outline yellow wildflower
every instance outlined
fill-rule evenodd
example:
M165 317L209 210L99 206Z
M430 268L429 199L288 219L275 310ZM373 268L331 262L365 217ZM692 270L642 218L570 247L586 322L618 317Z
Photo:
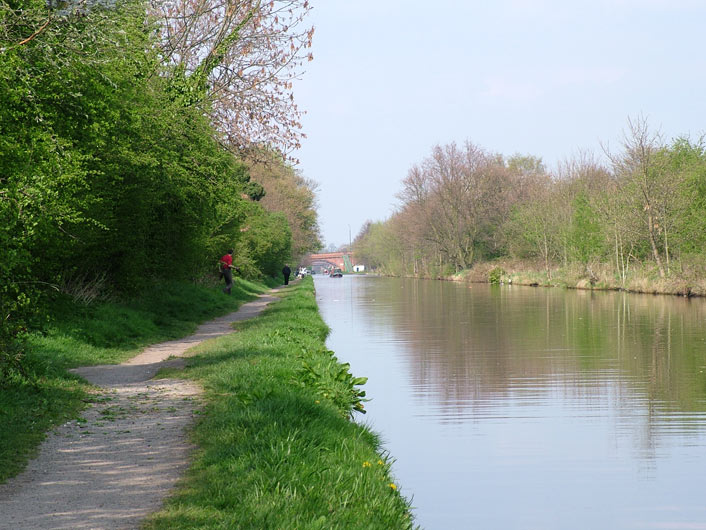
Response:
M364 468L371 467L371 463L368 461L364 461L362 465L363 465Z
M389 486L393 491L397 489L397 488L396 484L392 483L390 483Z
M380 466L384 465L384 462L382 460L378 460L377 463Z

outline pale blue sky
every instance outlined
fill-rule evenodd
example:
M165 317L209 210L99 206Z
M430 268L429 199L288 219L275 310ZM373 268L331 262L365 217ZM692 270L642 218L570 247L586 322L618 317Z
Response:
M343 244L356 235L366 219L384 220L392 213L401 184L410 167L428 156L434 145L468 140L490 151L510 155L517 153L540 156L548 167L585 149L601 155L601 143L617 148L628 118L642 115L667 138L689 134L694 139L706 131L706 0L502 0L490 1L315 0L310 22L316 26L313 51L315 58L294 90L298 103L307 113L303 121L306 138L297 154L302 174L319 182L320 222L326 244Z

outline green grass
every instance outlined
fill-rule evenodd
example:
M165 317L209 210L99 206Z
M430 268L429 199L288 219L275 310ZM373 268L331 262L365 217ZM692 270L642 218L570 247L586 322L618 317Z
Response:
M203 321L235 310L245 301L266 290L264 286L237 279L231 297L224 296L217 287L208 288L178 283L161 283L132 301L99 303L91 306L81 306L66 300L58 300L52 309L52 318L43 331L34 333L29 337L24 363L28 377L6 381L0 390L0 483L19 473L34 454L50 428L78 415L93 397L89 392L91 388L66 370L78 366L119 362L131 357L146 345L188 335Z
M197 380L206 390L207 403L192 435L198 448L193 464L177 493L168 501L164 509L151 517L144 527L150 530L184 528L237 529L294 528L348 529L363 528L395 529L412 527L409 504L400 494L390 475L390 461L380 453L380 439L366 428L349 420L352 411L362 397L357 387L362 381L351 376L345 364L339 364L324 342L329 330L319 315L314 296L313 281L309 278L282 291L283 299L272 306L260 317L237 325L240 332L201 344L185 371L173 373Z

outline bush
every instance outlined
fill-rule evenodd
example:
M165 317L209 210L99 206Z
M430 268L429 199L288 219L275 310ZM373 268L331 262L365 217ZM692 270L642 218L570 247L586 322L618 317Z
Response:
M503 278L506 273L501 267L494 267L489 273L488 279L490 284L500 284Z
M354 412L366 413L363 404L366 392L357 388L367 382L367 377L354 377L349 371L350 367L349 363L339 363L333 352L327 349L325 359L317 362L312 359L302 361L302 367L297 374L297 379L303 386L312 388L322 397L332 401L344 416L351 417Z

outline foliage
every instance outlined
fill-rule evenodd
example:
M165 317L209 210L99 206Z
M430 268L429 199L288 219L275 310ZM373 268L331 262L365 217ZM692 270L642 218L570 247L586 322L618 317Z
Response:
M675 220L674 233L674 239L679 249L688 254L699 254L706 246L706 188L706 147L703 137L696 141L692 141L687 138L677 138L666 152L669 173L678 177L681 184L678 191L679 195L679 201L683 206Z
M175 98L186 105L207 103L206 110L229 146L237 150L247 149L254 153L262 147L288 152L299 146L301 125L299 121L301 113L294 102L291 83L301 72L304 61L314 59L309 51L314 31L312 27L303 27L305 19L311 8L307 0L243 0L236 2L217 0L154 0L150 3L151 13L158 22L160 50Z
M402 250L401 240L397 238L390 224L390 223L377 222L367 224L353 243L354 251L358 259L368 264L368 267L379 270L384 269L386 272L400 274L405 274L404 266L395 259L405 255Z
M87 221L82 210L90 200L84 196L90 175L86 155L75 149L72 141L57 134L54 124L62 109L73 109L81 94L71 85L81 74L75 63L76 46L71 38L82 30L93 45L85 54L89 65L93 63L92 51L106 45L106 40L97 28L103 19L103 12L92 13L81 21L56 13L53 21L43 2L28 2L16 5L1 2L0 10L0 365L14 366L21 357L18 347L27 327L37 323L47 286L56 289L57 279L56 268L45 256L65 255L66 234L73 226Z
M500 284L503 278L506 273L504 269L500 267L495 267L490 270L488 277L488 282L491 284Z
M415 268L428 268L429 252L421 252L421 246L427 247L431 252L451 265L456 271L469 267L481 255L495 253L491 229L506 212L506 197L508 189L508 175L501 160L467 141L461 149L455 144L434 147L432 155L419 166L412 167L403 183L404 187L399 197L405 202L397 217L405 225L409 243L407 249Z
M291 232L284 214L269 214L256 203L266 192L261 185L250 180L248 167L225 145L210 118L215 111L210 98L175 98L174 79L180 75L173 55L164 56L165 42L158 37L166 22L147 17L144 2L129 0L75 4L35 2L0 2L0 353L1 373L21 373L22 338L26 331L41 324L49 305L65 293L94 302L116 294L138 292L158 278L200 279L214 270L217 259L229 248L240 246L250 277L275 274L291 253ZM270 18L277 16L271 5L253 4L253 25L238 38L232 33L229 46L252 46L255 28L268 28L274 32L262 37L273 46L267 53L278 54L274 44L286 42L284 27ZM213 74L225 56L211 56ZM307 229L317 232L315 213ZM310 37L303 33L301 45L305 48ZM291 58L298 53L288 49L283 53Z
M250 158L247 162L252 180L262 186L266 193L260 202L269 212L281 212L286 218L292 233L292 260L297 263L305 254L318 251L322 246L318 223L316 194L317 186L315 182L302 176L278 154L272 151L266 152L261 151L258 158L265 161L258 161Z
M363 403L365 399L366 392L357 388L367 382L367 377L354 377L349 371L350 365L346 363L340 364L332 351L325 351L326 355L321 355L321 359L314 361L302 360L302 367L297 374L297 379L302 385L313 388L320 396L331 400L344 415L351 416L353 412L366 413ZM303 356L305 359L310 356Z
M593 259L602 256L605 239L598 217L593 210L585 193L580 193L575 196L572 206L572 216L570 228L569 242L569 246L571 250L571 257L577 262L585 265Z
M286 219L282 213L271 213L267 211L258 204L248 204L247 209L247 223L240 231L235 248L236 263L247 277L259 277L263 275L274 277L279 274L284 264L291 258L291 232Z

